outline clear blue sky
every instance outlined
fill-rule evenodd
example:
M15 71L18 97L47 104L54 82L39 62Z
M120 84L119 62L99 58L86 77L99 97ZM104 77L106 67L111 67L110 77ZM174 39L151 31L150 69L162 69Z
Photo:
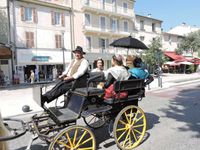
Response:
M200 0L136 0L135 3L134 9L136 14L146 16L151 13L151 17L163 21L162 26L162 27L164 31L168 31L171 27L174 27L183 23L184 22L189 25L191 26L195 25L198 27L200 27Z

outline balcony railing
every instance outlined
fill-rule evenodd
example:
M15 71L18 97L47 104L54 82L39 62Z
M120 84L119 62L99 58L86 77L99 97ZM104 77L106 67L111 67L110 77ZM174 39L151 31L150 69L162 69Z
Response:
M84 8L85 9L89 9L94 10L98 12L99 11L104 13L108 13L110 15L121 15L126 16L130 18L130 17L134 17L134 13L133 9L127 9L129 8L125 9L124 7L120 6L114 6L111 4L107 3L103 4L99 1L95 0L82 0L82 4Z
M83 29L84 29L85 32L98 32L103 33L114 34L118 34L122 35L120 34L127 35L131 35L129 34L133 32L133 29L131 27L125 30L124 28L120 27L112 27L108 25L106 26L101 27L100 25L94 24L96 25L92 24L90 25L84 25Z

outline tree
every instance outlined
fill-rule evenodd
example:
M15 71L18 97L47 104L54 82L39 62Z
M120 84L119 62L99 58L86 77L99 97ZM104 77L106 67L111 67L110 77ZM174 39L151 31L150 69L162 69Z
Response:
M154 66L157 64L161 66L163 63L164 62L166 61L166 57L165 59L162 49L161 51L162 46L161 39L160 37L156 37L156 38L152 40L150 45L148 46L149 48L150 49L146 50L144 56L143 54L143 59L147 65L148 67L149 65L148 69L151 70L153 69L154 71Z
M8 20L6 11L6 7L4 10L4 8L0 8L0 43L8 43Z
M193 32L192 32L187 35L181 42L177 49L176 48L176 53L181 54L184 52L191 52L193 56L193 52L198 52L199 54L200 46L200 30L197 31Z

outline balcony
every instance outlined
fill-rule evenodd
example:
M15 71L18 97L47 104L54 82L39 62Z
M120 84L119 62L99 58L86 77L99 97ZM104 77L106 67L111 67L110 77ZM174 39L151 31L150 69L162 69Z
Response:
M133 9L125 9L121 6L113 6L112 4L106 3L104 5L99 1L95 0L91 0L87 1L88 0L82 0L82 10L87 12L91 12L95 13L99 15L106 15L111 17L111 16L120 18L133 19L135 15Z
M133 32L133 29L130 29L124 30L124 28L120 28L120 27L113 28L109 26L105 26L101 27L102 26L95 24L97 25L91 24L93 25L84 25L83 28L83 32L86 34L93 34L102 35L114 37L128 36L129 35Z

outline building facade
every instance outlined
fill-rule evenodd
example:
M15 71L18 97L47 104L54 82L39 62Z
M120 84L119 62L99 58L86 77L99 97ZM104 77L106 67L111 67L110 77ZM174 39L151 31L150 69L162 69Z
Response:
M177 49L179 45L184 38L185 37L177 34L174 34L166 32L163 32L162 35L162 47L163 45L162 50L165 51L175 51L175 49Z
M56 68L58 73L63 71L63 64L67 64L70 62L72 54L71 53L71 38L70 19L71 11L69 2L65 0L31 0L33 1L25 0L17 0L10 2L11 20L11 40L13 44L14 58L14 63L15 77L19 77L20 83L24 82L28 82L30 74L30 70L35 70L35 76L39 77L40 81L43 80L51 80L53 77L53 69Z
M110 61L113 54L122 52L124 52L120 50L109 46L110 43L116 39L123 37L128 36L132 34L134 30L134 21L135 15L133 10L134 0L77 0L73 1L74 11L74 27L75 45L83 45L84 49L87 52L86 57L89 61L91 65L91 68L93 68L92 62L99 57L102 57L105 61L105 69L111 66Z
M162 35L162 21L151 17L151 15L145 16L140 15L136 14L136 20L135 24L136 28L135 33L135 37L143 42L147 45L151 44L151 41L155 39L156 37L160 37L161 39Z

